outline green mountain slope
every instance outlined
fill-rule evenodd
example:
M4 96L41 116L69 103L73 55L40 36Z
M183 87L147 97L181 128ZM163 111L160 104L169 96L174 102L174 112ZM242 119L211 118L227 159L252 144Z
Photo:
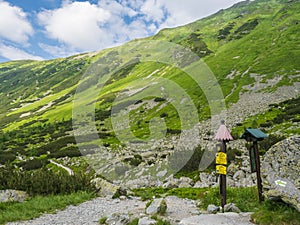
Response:
M119 47L98 52L78 55L67 58L44 61L14 61L0 64L0 163L13 162L17 164L27 160L31 157L38 158L39 162L36 167L44 166L44 159L68 156L75 157L81 155L75 143L80 139L86 140L80 145L99 147L99 143L82 131L75 141L73 131L72 118L81 119L75 126L88 128L89 119L95 119L95 128L94 133L102 139L101 145L115 149L123 148L123 140L131 140L132 134L136 142L148 141L152 138L159 138L161 134L169 136L181 134L183 130L196 126L195 120L185 127L177 107L190 99L197 116L197 122L210 118L212 100L206 96L209 91L199 87L199 83L188 75L186 71L196 63L195 56L203 59L217 83L211 87L220 86L226 106L230 109L244 97L263 93L280 95L274 103L272 99L267 104L278 103L268 110L253 103L259 115L250 113L243 115L243 104L236 112L247 126L255 120L271 132L282 132L282 136L299 132L298 124L300 119L298 106L299 96L296 91L299 90L300 72L300 2L295 0L259 0L242 2L228 9L219 12L209 17L181 27L161 30L157 35L141 40L136 40ZM178 67L155 59L156 51L145 49L135 53L130 52L130 46L156 41L166 42L186 48L193 53L191 58L182 57L179 50ZM130 134L125 130L122 135L122 128L118 129L114 126L113 119L123 117L119 112L129 107L132 109L128 113ZM165 81L172 81L174 93L183 97L171 101L172 96L164 95L162 90ZM74 114L74 97L81 93L80 98L75 104L84 109L95 110L89 115ZM155 128L163 119L165 134L155 133ZM208 82L206 75L199 75L198 81ZM96 65L100 64L97 76L92 75ZM295 90L288 95L282 91L290 88ZM238 134L242 131L243 125L234 130ZM127 53L122 55L122 49L127 49ZM179 86L182 93L174 90ZM287 131L282 131L283 123ZM286 110L294 107L293 112ZM144 60L148 57L153 60ZM292 98L296 99L283 102ZM236 125L234 120L231 125Z

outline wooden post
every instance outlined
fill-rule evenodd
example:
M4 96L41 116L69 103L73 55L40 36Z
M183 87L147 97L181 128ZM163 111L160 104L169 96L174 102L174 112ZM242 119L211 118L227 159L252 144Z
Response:
M220 187L221 203L222 211L224 214L224 207L226 204L226 196L227 198L226 193L226 174L220 174ZM226 155L226 141L222 141L222 145L221 152L224 152Z
M225 125L225 121L221 121L221 125L219 128L215 137L215 140L217 140L221 143L217 145L218 151L216 158L216 168L217 172L220 176L220 191L221 203L222 211L224 214L224 207L226 204L226 184L227 164L227 156L226 143L233 140L233 139L229 131L226 127Z
M257 182L258 194L259 198L259 202L262 203L264 200L262 186L262 182L260 168L260 160L258 148L258 143L255 139L255 141L253 141L254 152L255 154L256 168Z
M258 129L246 128L244 134L240 137L248 142L252 142L253 146L250 146L249 151L251 167L251 172L256 172L257 178L257 186L258 190L259 202L262 203L264 199L263 194L262 186L262 182L260 168L260 160L258 146L258 141L262 141L263 139L268 137L268 135Z

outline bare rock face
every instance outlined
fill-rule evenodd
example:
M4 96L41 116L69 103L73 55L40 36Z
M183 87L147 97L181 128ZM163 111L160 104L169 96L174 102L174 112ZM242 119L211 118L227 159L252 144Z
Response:
M275 145L266 153L262 162L262 176L263 182L264 194L267 198L274 199L280 199L287 203L292 205L300 212L300 149L300 136L293 136L280 142Z

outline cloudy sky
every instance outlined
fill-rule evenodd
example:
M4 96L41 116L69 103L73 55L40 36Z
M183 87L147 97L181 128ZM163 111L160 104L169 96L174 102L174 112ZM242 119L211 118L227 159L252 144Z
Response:
M174 27L186 24L214 13L223 8L226 8L242 0L88 0L0 0L0 62L21 59L37 59L37 60L63 57L83 52L99 50L120 44L135 38L139 38L149 36L157 33L160 29L168 27Z

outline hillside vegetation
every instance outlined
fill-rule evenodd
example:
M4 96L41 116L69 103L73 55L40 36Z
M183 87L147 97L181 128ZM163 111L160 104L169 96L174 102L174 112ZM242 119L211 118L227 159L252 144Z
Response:
M211 118L211 99L215 94L199 87L199 81L207 81L206 73L199 73L196 82L183 68L189 68L201 58L218 83L210 85L220 87L225 100L224 104L229 108L239 102L241 95L259 93L277 93L287 87L298 90L300 78L300 2L296 0L259 0L241 2L226 10L222 10L211 16L181 27L163 30L154 36L141 40L135 40L122 46L97 52L77 55L66 58L41 61L13 61L0 64L0 164L8 166L15 165L17 170L22 169L22 173L47 168L55 172L61 170L50 163L48 159L55 159L61 163L65 163L63 158L67 156L71 158L67 165L75 171L91 169L84 163L76 163L82 154L77 144L87 149L96 149L103 146L112 152L118 151L124 147L122 140L130 140L133 135L136 142L145 142L154 137L155 125L165 121L164 134L169 138L197 125L192 121L186 128L178 108L185 101L192 105L197 117L197 122ZM241 113L242 124L231 124L234 133L239 136L245 127L252 126L255 119L256 126L281 136L299 133L299 94L293 94L293 98L282 93L281 102L269 102L270 108L261 114L248 116ZM156 51L145 49L139 52L130 52L131 46L154 41L160 41L180 46L179 51L175 54L178 65L169 64L163 61L155 61ZM122 128L117 129L111 120L115 118L122 118L122 111L128 108L129 128L122 133ZM80 133L74 138L74 117L76 117L75 126L86 128L91 120L95 126L93 135L100 137L101 143L95 140L90 133ZM74 115L74 99L76 95L82 97L77 102L83 113ZM179 55L184 47L193 53L191 58L183 58ZM126 162L131 165L139 165L141 158L137 155ZM11 188L9 178L2 175L8 181L1 183L0 187ZM96 64L100 66L97 75L92 74ZM175 101L170 90L174 91L173 95L183 95ZM90 108L94 110L91 114L83 114ZM173 86L163 85L167 81L171 81ZM154 60L144 60L148 57ZM162 86L167 91L165 95ZM208 92L213 96L208 98ZM21 186L15 181L14 185Z

